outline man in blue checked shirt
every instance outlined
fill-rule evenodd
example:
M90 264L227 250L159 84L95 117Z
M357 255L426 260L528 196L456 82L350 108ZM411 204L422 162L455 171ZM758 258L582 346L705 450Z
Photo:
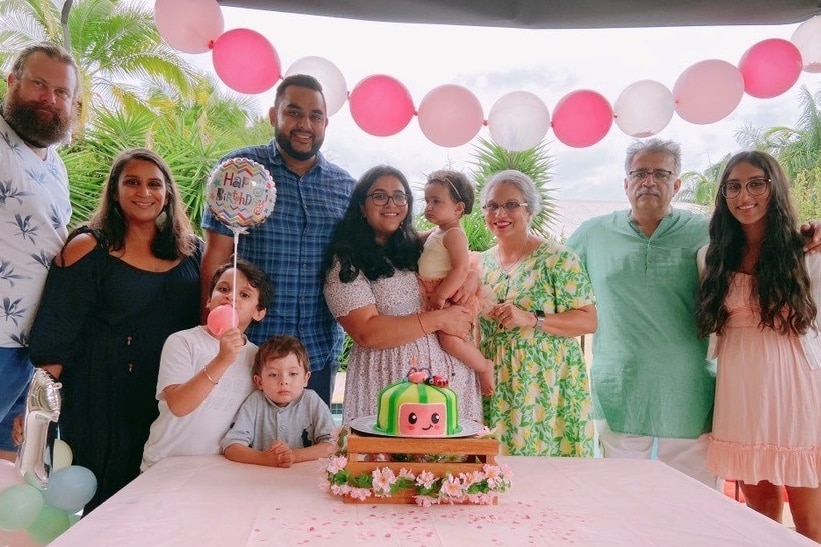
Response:
M347 207L354 180L349 173L326 160L319 151L328 122L325 100L320 83L312 76L297 74L284 78L277 88L274 105L269 111L269 118L275 130L275 138L267 144L236 150L220 160L243 156L265 166L275 181L277 194L274 211L265 222L252 228L239 238L238 254L264 270L274 285L274 297L263 320L245 331L250 340L258 345L274 335L288 334L298 338L308 350L312 374L308 384L329 406L343 334L328 309L322 291L321 269L325 251L335 227ZM207 209L202 222L207 244L202 263L203 294L207 294L209 281L218 266L228 261L233 251L233 234Z

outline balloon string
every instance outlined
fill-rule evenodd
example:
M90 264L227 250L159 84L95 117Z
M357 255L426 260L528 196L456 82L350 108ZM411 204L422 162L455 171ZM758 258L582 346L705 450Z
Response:
M237 328L238 316L236 311L237 275L237 265L238 249L239 231L234 231L233 265L232 294L232 307L234 311L232 318L232 327Z

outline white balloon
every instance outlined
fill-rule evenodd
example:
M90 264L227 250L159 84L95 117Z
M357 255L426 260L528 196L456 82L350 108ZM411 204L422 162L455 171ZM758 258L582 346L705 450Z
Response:
M309 56L299 59L291 64L285 75L286 77L295 74L307 74L316 78L322 86L325 99L328 117L333 115L341 109L347 99L348 92L346 82L342 73L335 65L325 58L314 56Z
M73 452L67 443L61 439L54 440L53 453L53 458L52 471L54 471L70 466L73 460Z
M491 136L495 143L510 151L521 151L533 148L539 144L545 136L550 126L550 113L547 107L539 97L527 91L514 91L503 96L492 106L488 118L488 128Z
M670 123L675 110L675 103L671 91L661 83L651 80L641 80L633 83L623 90L614 104L615 122L620 129L627 135L638 138L648 137L659 133Z
M816 15L803 23L795 30L791 38L791 42L797 47L801 54L803 63L803 70L810 73L821 73L821 15Z

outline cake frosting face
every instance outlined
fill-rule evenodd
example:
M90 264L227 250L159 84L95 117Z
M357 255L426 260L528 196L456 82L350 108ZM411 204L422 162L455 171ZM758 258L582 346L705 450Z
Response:
M390 435L408 437L443 437L459 433L461 429L458 422L457 399L455 392L446 387L441 387L424 382L404 380L383 388L379 395L375 430Z

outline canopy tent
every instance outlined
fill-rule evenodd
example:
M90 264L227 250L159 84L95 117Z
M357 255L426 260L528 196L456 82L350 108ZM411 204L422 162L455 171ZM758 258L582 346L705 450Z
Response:
M445 24L518 28L611 28L722 25L788 24L801 22L821 12L821 1L817 0L512 0L219 0L223 5L265 10L373 21Z

